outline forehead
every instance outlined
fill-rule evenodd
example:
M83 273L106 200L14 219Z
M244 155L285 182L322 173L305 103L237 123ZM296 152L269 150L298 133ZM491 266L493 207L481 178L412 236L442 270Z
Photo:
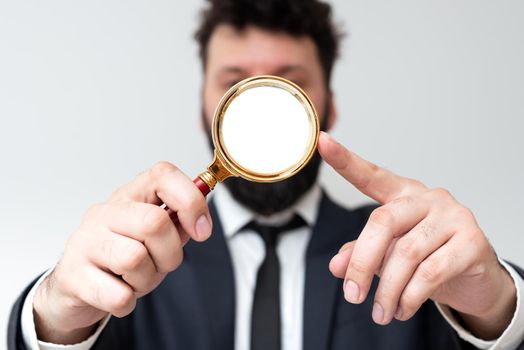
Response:
M262 74L276 74L279 68L286 66L301 66L312 69L320 67L316 46L311 38L307 36L296 37L284 32L264 30L250 25L240 31L229 24L220 24L213 32L208 45L206 71L210 73L230 68L240 69L251 75Z

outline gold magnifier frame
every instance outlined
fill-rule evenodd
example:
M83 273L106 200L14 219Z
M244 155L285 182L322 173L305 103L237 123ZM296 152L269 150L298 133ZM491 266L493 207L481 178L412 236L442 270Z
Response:
M284 78L270 75L252 77L241 81L229 89L221 99L215 111L212 127L212 135L215 148L213 160L206 170L194 179L195 184L204 196L213 190L216 184L232 176L239 176L250 181L267 183L281 181L294 175L302 169L314 155L318 142L320 130L318 115L313 104L307 95L299 86ZM227 149L222 129L227 110L231 103L241 94L246 91L258 87L272 87L285 90L300 102L306 113L309 125L309 136L306 150L300 159L283 170L272 173L263 173L250 170L237 162ZM166 206L165 208L174 224L178 223L177 213Z
M313 104L307 95L299 86L288 80L277 76L264 75L253 77L243 80L236 84L227 91L220 101L215 112L212 127L212 135L215 148L213 160L206 171L199 175L195 182L205 195L214 188L217 182L221 182L231 176L239 176L250 181L261 182L275 182L283 180L292 176L301 170L309 161L313 157L318 143L319 133L319 122L318 115ZM224 140L222 131L222 127L227 110L230 104L241 94L246 91L258 87L272 87L282 89L288 92L299 101L306 113L310 128L310 132L308 144L302 157L296 162L283 170L273 173L263 173L250 170L238 163L229 153ZM206 190L198 180L203 181L208 189Z

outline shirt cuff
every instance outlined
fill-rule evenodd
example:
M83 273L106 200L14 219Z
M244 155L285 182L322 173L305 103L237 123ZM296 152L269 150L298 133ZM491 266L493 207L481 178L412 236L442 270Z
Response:
M92 347L105 327L110 318L110 314L101 320L99 325L95 333L85 340L79 343L70 345L64 345L49 343L38 340L34 321L33 308L33 300L36 291L45 278L52 272L52 268L42 275L32 288L26 298L22 309L21 320L21 326L23 338L26 348L30 350L56 350L60 349L75 350L87 350Z
M524 279L508 264L499 258L500 263L508 272L514 281L516 288L516 294L517 300L515 312L510 323L500 337L494 340L488 341L476 337L463 327L459 323L453 315L449 306L437 303L436 306L446 320L458 334L460 338L470 343L476 347L483 350L514 349L524 340L524 305L523 307Z

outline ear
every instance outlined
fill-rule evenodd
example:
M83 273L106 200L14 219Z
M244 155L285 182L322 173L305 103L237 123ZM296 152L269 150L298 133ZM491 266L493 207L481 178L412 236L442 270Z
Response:
M326 103L328 104L326 110L327 110L327 114L326 131L330 131L334 126L336 122L338 117L337 110L335 104L335 100L334 93L331 89L330 91L329 89Z

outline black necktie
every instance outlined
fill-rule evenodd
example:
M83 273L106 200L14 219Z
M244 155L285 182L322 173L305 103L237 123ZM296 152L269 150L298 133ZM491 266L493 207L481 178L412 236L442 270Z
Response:
M246 227L251 229L259 233L265 243L266 251L265 257L258 271L254 296L252 313L251 336L251 350L281 350L281 344L280 297L279 287L280 277L280 270L279 263L276 251L276 244L277 238L280 233L292 230L307 224L296 214L293 219L286 224L281 226L270 226L262 225L256 222L249 223Z

